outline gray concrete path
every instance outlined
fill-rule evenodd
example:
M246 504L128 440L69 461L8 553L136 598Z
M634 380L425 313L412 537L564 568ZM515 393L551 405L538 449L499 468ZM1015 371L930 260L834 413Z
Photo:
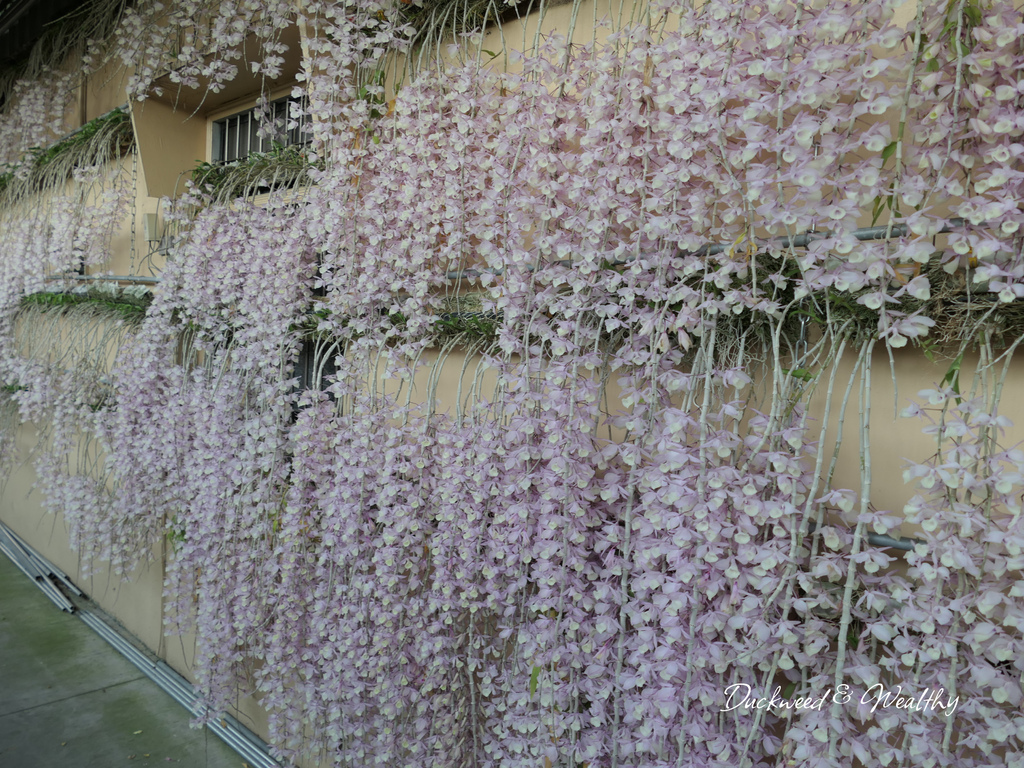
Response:
M130 768L178 766L185 768L242 768L243 760L210 731L190 729L188 713L75 616L60 611L4 555L0 554L0 768Z

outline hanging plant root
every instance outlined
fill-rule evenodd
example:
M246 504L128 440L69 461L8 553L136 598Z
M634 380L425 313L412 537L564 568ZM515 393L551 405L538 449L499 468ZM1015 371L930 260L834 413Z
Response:
M124 109L118 108L85 124L81 129L46 148L33 150L28 172L10 172L0 175L0 202L13 203L24 197L60 187L73 177L76 169L101 165L126 156L134 150L135 141L129 113Z

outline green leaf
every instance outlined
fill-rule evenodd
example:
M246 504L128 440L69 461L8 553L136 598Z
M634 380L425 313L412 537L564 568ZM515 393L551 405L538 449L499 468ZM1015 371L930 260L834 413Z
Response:
M890 142L882 151L881 156L884 164L896 151L898 143L897 141Z
M962 401L960 386L960 372L964 356L964 351L961 351L959 355L955 358L940 383L941 386L949 386L957 396L956 399L958 404Z
M936 362L935 349L937 346L933 338L924 337L919 340L919 344L927 359L931 362Z
M784 373L794 378L800 379L804 381L811 381L815 379L815 374L803 368L796 369L784 369Z
M887 204L887 199L883 196L878 196L875 200L872 211L872 226L876 225Z
M541 667L533 666L529 685L530 687L530 694L531 698L535 695L538 685L539 678L541 671Z

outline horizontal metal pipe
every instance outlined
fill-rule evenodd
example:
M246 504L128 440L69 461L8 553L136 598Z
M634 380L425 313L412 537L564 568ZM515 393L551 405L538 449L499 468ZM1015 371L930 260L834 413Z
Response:
M44 278L47 281L70 280L90 282L91 281L127 282L140 284L153 285L161 283L161 279L157 277L134 276L112 275L83 275L72 274L68 275L51 275Z
M63 611L70 613L74 612L75 607L49 578L49 573L31 558L32 549L19 540L11 529L0 522L0 549L12 562L20 570L36 584L48 599Z
M33 573L29 566L25 564L15 551L10 548L6 543L0 541L0 549L12 562L18 569L34 582L37 581L38 573Z
M860 228L852 231L852 235L861 242L909 236L910 231L906 223ZM776 237L767 241L783 248L806 247L812 242L836 236L841 233L831 231L810 232L797 235ZM459 280L471 277L477 277L487 274L498 276L504 274L505 269L479 268L448 271L445 276L449 280ZM943 222L935 234L944 234L966 226L966 221L962 218L953 218ZM719 243L703 245L694 253L708 255L716 255L728 250L731 246ZM635 257L613 262L613 266L620 266L634 262ZM572 260L562 260L541 266L555 266L572 264ZM535 271L533 267L526 267L529 272Z
M904 537L894 538L886 534L869 533L867 537L870 544L877 547L888 547L898 549L904 551L913 551L916 545L925 543L923 540Z
M906 224L894 224L861 228L852 231L852 235L861 242L888 239L895 237L905 237L912 233ZM774 238L770 241L783 248L796 247L803 248L813 242L837 236L840 232L827 231L823 232L810 232L792 236L783 236ZM955 218L944 221L935 234L943 234L966 226L966 221L962 218ZM706 254L719 254L731 247L723 244L714 244L706 247Z
M883 548L894 548L903 551L913 551L918 544L924 544L928 543L920 539L905 537L896 538L886 534L881 534L870 532L866 534L867 541L871 546ZM817 527L814 521L808 522L808 533L814 533Z
M855 229L852 233L855 238L861 242L909 236L910 231L906 224L895 224ZM112 281L154 285L160 283L161 279L156 277L104 275L50 275L45 280ZM832 231L803 233L799 235L777 237L769 241L783 248L807 247L810 243L836 236L838 233ZM501 276L506 271L502 268L492 268L482 267L448 271L445 278L449 280L458 280L485 275ZM935 234L944 234L966 226L966 221L961 218L953 218L943 223ZM716 255L727 250L730 246L719 243L704 245L697 250L697 254ZM543 264L542 266L569 266L574 262L570 259ZM634 262L634 257L613 262L613 266L620 266ZM531 266L526 269L532 273L536 269Z
M79 614L84 622L92 628L161 689L196 717L203 717L209 712L205 706L198 703L194 690L185 680L162 661L154 661L126 640L98 616L83 609ZM223 715L207 722L206 726L230 746L254 768L280 768L280 764L270 756L266 744L230 715Z
M84 622L123 655L150 679L194 716L200 717L209 713L205 706L197 703L194 690L185 680L162 661L155 662L128 642L96 615L83 610L80 614ZM233 748L255 768L279 768L279 764L268 753L266 744L229 715L223 715L219 718L209 720L207 727Z
M237 722L229 724L226 718L222 721L216 720L210 722L207 726L216 734L235 749L253 768L280 768L280 764L269 755L247 740L239 734Z
M75 606L47 578L41 576L36 579L37 583L42 589L49 599L63 611L69 613L75 613Z
M71 591L77 595L82 596L83 592L72 582L65 572L64 572L32 548L15 532L4 524L0 522L3 532L19 546L43 571L59 580Z
M32 573L7 547L0 546L0 550L13 562L16 567L32 580L48 599L56 605L60 610L70 613L74 613L74 607L61 592L54 587L44 576Z

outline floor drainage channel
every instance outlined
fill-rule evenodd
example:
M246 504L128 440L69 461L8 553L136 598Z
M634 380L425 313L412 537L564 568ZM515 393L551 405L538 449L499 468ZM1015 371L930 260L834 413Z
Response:
M161 660L155 660L131 643L96 611L71 601L64 590L81 599L83 604L87 598L62 571L44 558L7 526L0 521L0 550L62 610L76 615L151 680L195 717L204 717L208 710L196 701L197 697L191 684ZM223 715L207 722L207 727L240 755L253 768L281 768L281 764L269 754L268 745L231 715Z

